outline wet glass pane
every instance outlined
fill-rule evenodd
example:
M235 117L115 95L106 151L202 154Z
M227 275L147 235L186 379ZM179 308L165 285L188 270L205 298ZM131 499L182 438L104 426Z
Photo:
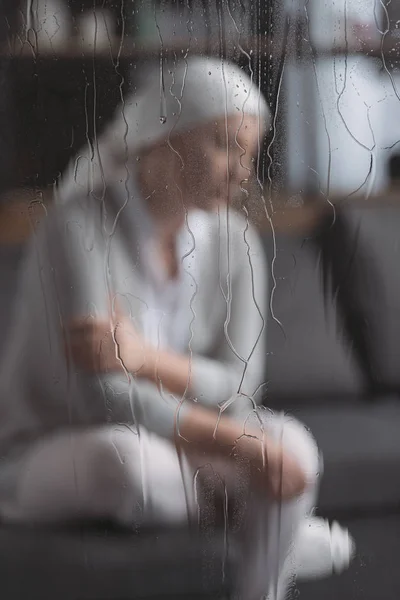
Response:
M400 335L399 236L400 9L396 0L290 0L0 0L0 588L5 600L32 597L70 600L164 598L231 598L281 600L287 597L397 600L400 589L398 573L400 485L398 479L400 407L399 342Z

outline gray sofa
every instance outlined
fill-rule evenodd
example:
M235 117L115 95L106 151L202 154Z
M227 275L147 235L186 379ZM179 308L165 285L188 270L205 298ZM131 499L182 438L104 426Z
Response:
M357 541L358 555L350 569L339 577L299 585L300 595L308 600L332 599L395 600L400 596L400 576L397 562L400 555L400 478L397 474L400 461L400 404L398 394L400 387L400 271L398 267L400 210L395 207L349 207L343 206L332 220L332 212L316 209L319 225L308 228L296 226L298 212L287 213L286 226L276 231L275 287L268 327L267 384L264 403L273 408L290 411L311 428L324 455L325 471L321 486L318 514L338 519L349 527ZM125 533L103 524L93 528L83 526L68 530L50 531L4 527L0 531L0 573L3 599L121 600L145 598L229 598L236 566L240 557L235 548L226 549L222 532L215 526L200 533L171 530ZM12 280L18 265L18 255L4 254L1 281L2 316L11 308L14 291ZM264 239L268 256L273 256L273 237L266 232Z
M273 299L274 318L269 321L268 385L265 401L267 405L293 413L311 429L324 455L325 472L321 484L318 513L345 523L357 540L358 555L351 568L343 576L298 586L303 597L310 599L394 599L400 597L400 579L397 562L400 552L400 480L398 476L400 461L400 245L400 211L395 197L391 203L383 198L368 207L362 204L342 205L334 216L329 207L321 213L318 225L310 230L296 230L294 212L292 225L289 217L285 231L277 233L275 270L276 290ZM271 236L266 235L265 240L268 253L273 251Z

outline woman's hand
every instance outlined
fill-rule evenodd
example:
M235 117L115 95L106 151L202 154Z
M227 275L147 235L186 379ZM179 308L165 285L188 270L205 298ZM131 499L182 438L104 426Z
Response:
M301 468L296 459L287 452L279 445L275 445L272 449L270 444L266 449L265 456L266 457L265 466L263 470L266 474L270 491L275 500L289 500L298 496L303 493L306 487L306 477L304 472Z
M306 484L306 476L295 458L285 451L281 444L278 444L270 440L261 440L254 436L243 436L236 442L236 451L238 455L251 460L256 467L258 472L259 481L262 486L266 485L268 491L275 501L286 501L298 496L305 490Z
M298 496L305 490L307 483L305 474L296 460L277 443L261 432L256 430L243 433L243 426L234 419L220 415L216 412L195 403L191 403L190 410L185 410L183 418L179 418L179 427L176 432L176 444L183 447L188 454L198 455L199 450L207 454L223 457L225 461L233 460L233 455L250 463L254 468L254 483L265 489L265 493L277 501L286 501Z
M69 331L70 347L72 358L77 365L87 371L99 373L110 372L129 372L133 374L141 374L147 372L153 362L155 352L153 348L146 344L143 338L136 330L128 317L118 311L115 319L103 320L92 317L81 320L76 320L71 323Z

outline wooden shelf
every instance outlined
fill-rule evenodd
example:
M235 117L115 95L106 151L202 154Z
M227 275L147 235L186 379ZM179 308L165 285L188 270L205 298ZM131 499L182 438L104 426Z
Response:
M400 189L394 188L384 194L366 199L361 197L355 198L337 197L331 199L332 204L321 198L304 198L304 203L300 202L298 206L290 206L291 198L280 195L273 199L273 210L267 203L267 212L261 202L255 199L250 203L249 216L251 222L264 234L272 233L272 229L277 233L289 233L307 236L321 221L325 217L335 215L332 205L337 207L346 205L350 205L365 209L375 208L400 207ZM46 218L47 211L52 203L52 190L42 190L16 189L1 198L0 211L0 245L7 246L17 245L25 242L44 218Z
M71 37L70 42L63 47L35 44L20 40L15 40L2 49L2 54L15 57L30 57L34 60L38 57L57 57L75 59L101 57L110 57L114 60L122 59L141 60L149 60L159 56L162 51L164 56L185 56L191 54L204 54L221 55L221 50L219 40L198 39L194 37L189 41L177 38L163 46L159 43L146 43L139 39L126 37L122 40L117 38L110 40L109 44L95 47L86 45L77 37ZM229 55L240 53L239 44L247 51L253 52L259 47L265 47L273 41L263 37L244 39L232 39L227 42L224 50Z
M172 42L168 42L163 46L159 43L148 43L128 36L122 40L115 38L105 47L98 46L96 49L83 45L78 37L71 37L70 42L61 48L53 47L47 45L36 45L20 40L14 40L0 50L0 54L10 57L29 58L34 60L48 58L88 59L107 57L114 61L121 59L129 59L133 61L146 61L159 57L161 52L164 57L184 56L192 54L221 55L221 48L218 40L211 40L192 38L189 45L187 41L177 38ZM389 60L400 57L400 39L388 33L383 40L369 41L355 40L344 45L337 45L330 47L312 47L308 41L303 40L303 50L306 54L317 56L321 58L333 56L362 54L369 57L382 58ZM296 57L298 50L293 42L282 49L281 40L259 35L228 40L224 49L224 53L227 57L239 55L244 52L255 55L270 53L278 59L283 54L287 57Z

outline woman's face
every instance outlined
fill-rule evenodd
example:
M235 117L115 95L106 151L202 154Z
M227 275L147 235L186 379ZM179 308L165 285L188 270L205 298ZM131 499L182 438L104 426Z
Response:
M240 114L221 119L175 136L171 136L170 141L161 145L156 145L141 155L139 168L137 172L143 195L147 198L149 207L154 217L165 227L168 221L174 230L185 217L186 211L196 207L205 210L212 210L221 203L226 203L238 193L254 171L254 160L257 155L259 142L262 133L258 117Z
M202 126L179 137L175 149L181 157L179 177L183 194L187 208L191 206L209 210L218 204L226 202L239 192L254 171L254 162L257 155L261 131L258 117L239 114L227 119L223 118L215 122ZM172 148L175 144L171 139Z

